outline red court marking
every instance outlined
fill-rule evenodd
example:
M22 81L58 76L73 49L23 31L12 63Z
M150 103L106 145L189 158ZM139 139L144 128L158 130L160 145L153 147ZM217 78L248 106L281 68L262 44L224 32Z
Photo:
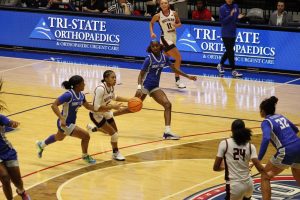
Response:
M32 175L37 173L40 172L59 166L76 161L81 159L81 157L79 158L73 159L68 161L62 162L58 164L47 167L30 173L23 176L21 177L24 178L25 178ZM130 145L122 147L118 148L120 149L125 149L127 148L139 146L163 141L165 140L162 139L158 140L147 142ZM216 131L203 133L195 134L184 136L181 137L183 138L192 137L194 136L205 135L217 133L228 132L232 130L224 130L222 131ZM99 155L105 153L111 152L113 150L107 150L102 152L91 154L92 156L97 155ZM254 127L250 129L256 129L261 127Z

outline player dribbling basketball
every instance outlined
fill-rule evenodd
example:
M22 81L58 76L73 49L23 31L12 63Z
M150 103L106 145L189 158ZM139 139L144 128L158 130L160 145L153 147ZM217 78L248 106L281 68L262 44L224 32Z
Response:
M110 102L113 100L120 102L127 102L130 100L124 97L116 96L114 92L114 87L116 83L116 74L111 70L106 70L103 75L102 83L97 86L94 92L94 97L93 102L94 110L98 110L100 112L90 112L89 116L92 121L96 127L92 127L90 124L87 128L94 132L101 131L111 136L111 143L113 151L112 158L118 161L124 161L125 157L121 155L118 149L118 130L111 111L112 109L119 110L121 106L121 103L116 103L114 104Z
M170 123L171 125L171 112L172 104L168 99L164 91L159 88L159 84L160 80L161 72L163 68L168 66L172 68L173 71L191 80L195 80L198 78L195 76L190 76L186 74L179 69L175 68L173 64L170 62L169 58L162 53L162 45L160 45L158 41L152 40L146 51L150 54L146 58L142 66L138 79L138 87L135 96L140 98L143 101L148 94L158 103L164 107L165 129L163 136L163 139L174 140L178 140L179 136L171 132ZM116 116L127 113L131 113L127 108L114 112L114 116Z

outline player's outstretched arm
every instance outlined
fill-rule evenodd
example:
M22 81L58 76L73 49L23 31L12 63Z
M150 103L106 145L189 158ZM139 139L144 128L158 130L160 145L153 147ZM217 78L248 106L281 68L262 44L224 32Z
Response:
M130 98L118 96L116 97L116 101L121 102L128 102Z

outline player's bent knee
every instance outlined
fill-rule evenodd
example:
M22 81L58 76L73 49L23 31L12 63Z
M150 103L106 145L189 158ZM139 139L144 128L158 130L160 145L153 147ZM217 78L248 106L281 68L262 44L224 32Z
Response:
M90 140L90 135L88 134L84 134L82 138L82 139L86 140Z
M118 132L116 132L112 135L111 136L111 142L112 142L116 143L118 140Z
M164 108L167 110L172 108L172 106L171 102L168 101L164 103Z

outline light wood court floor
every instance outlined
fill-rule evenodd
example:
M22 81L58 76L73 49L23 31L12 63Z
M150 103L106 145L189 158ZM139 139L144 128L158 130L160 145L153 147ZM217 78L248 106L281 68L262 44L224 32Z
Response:
M148 96L144 103L144 109L138 113L120 116L115 118L119 131L119 144L122 154L126 156L126 162L111 161L110 137L102 133L91 133L89 151L98 162L94 165L88 165L81 160L80 140L70 137L49 146L45 150L42 159L37 158L37 152L35 146L36 140L41 140L56 132L56 118L49 105L60 95L65 91L59 86L63 81L76 74L83 75L86 85L87 99L91 102L93 90L101 80L102 74L109 67L94 67L85 65L65 64L48 61L0 57L0 71L4 84L1 99L5 101L9 110L3 114L13 119L21 122L21 126L16 130L6 135L18 152L20 166L25 186L34 200L47 199L79 200L100 199L150 199L183 199L199 191L224 183L223 172L217 173L212 171L212 166L219 142L222 138L229 137L231 122L238 117L244 119L247 126L253 129L253 142L258 150L261 138L260 120L258 109L260 103L263 99L272 95L279 97L278 112L285 115L297 125L300 121L300 100L299 85L294 85L216 77L198 77L198 81L193 82L186 79L182 79L187 85L187 89L180 90L174 87L174 74L162 73L161 85L172 104L172 131L183 137L178 141L163 141L162 136L164 129L163 108ZM134 96L139 70L114 68L121 84L117 85L115 89L117 94L121 96ZM84 128L89 121L88 111L82 108L78 111L77 124ZM265 163L273 152L270 147L264 161ZM5 199L1 190L0 199ZM287 170L283 174L292 174Z

